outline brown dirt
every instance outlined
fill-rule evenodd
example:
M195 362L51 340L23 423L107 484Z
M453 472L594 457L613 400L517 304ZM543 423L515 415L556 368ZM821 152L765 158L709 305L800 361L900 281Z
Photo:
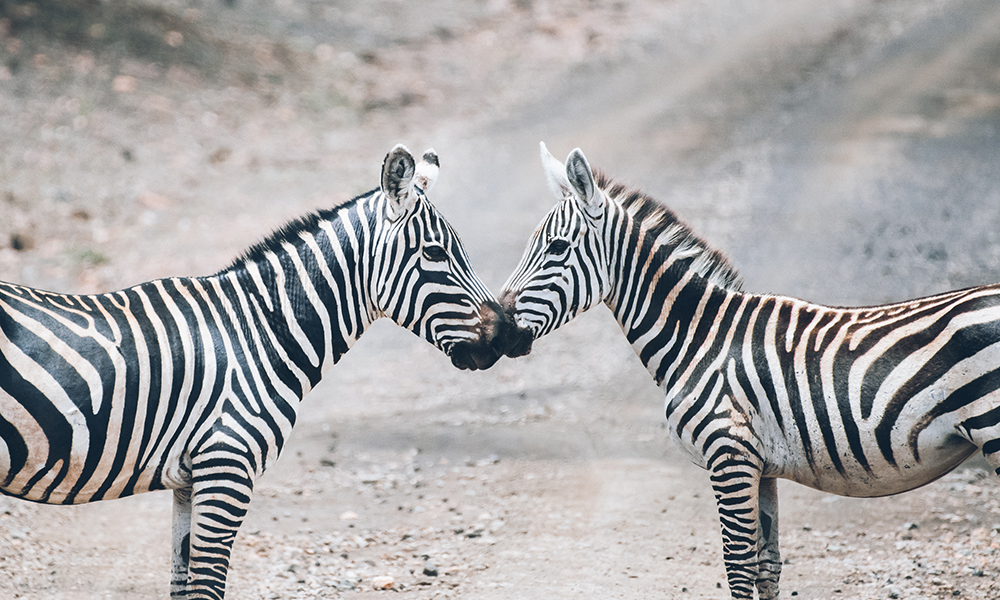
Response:
M495 290L515 265L524 240L550 202L534 156L541 137L558 153L581 144L594 162L672 200L706 238L731 251L750 282L849 304L904 297L956 282L992 282L998 264L993 213L970 211L948 246L924 244L884 226L904 213L885 208L882 234L866 229L873 218L859 211L841 226L830 215L859 207L830 202L760 205L758 196L782 190L777 162L820 164L808 191L830 188L847 196L893 158L902 135L921 140L976 139L962 125L996 112L1000 78L987 54L979 77L949 83L943 112L914 116L908 104L887 108L864 68L885 49L973 2L777 2L778 8L747 1L599 2L594 0L370 2L116 2L95 6L81 0L69 17L46 13L50 3L0 5L0 279L65 292L106 291L161 276L212 273L284 220L373 188L383 154L397 142L439 150L443 175L431 197L462 233L484 280ZM662 399L605 309L597 309L536 344L533 355L477 373L458 372L434 349L387 322L378 322L306 400L296 432L276 467L263 476L236 546L228 591L231 598L478 597L727 598L715 508L706 476L672 448L662 422ZM781 486L785 598L998 598L1000 484L974 462L934 484L894 499L858 500L832 497L788 483ZM0 596L76 599L166 597L168 580L170 494L158 493L79 507L48 507L0 498ZM957 58L925 62L920 93L939 84ZM842 85L851 92L833 121L812 120ZM995 173L983 175L985 207L994 202ZM805 139L827 142L822 151L798 152ZM392 592L373 589L378 577L393 577Z

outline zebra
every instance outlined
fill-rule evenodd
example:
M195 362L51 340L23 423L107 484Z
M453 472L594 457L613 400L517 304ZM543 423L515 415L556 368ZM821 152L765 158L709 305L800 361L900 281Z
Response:
M171 598L223 599L233 542L249 506L255 480L275 462L296 421L300 400L376 319L386 316L439 348L459 369L488 369L503 353L496 349L509 327L500 306L474 272L458 235L425 196L438 177L439 161L429 150L418 165L406 147L397 144L383 161L380 187L332 209L320 210L284 225L213 276L155 280L109 294L63 295L0 282L0 491L6 495L44 504L80 504L158 490L173 490Z
M693 462L709 472L720 518L727 580L732 598L777 599L781 562L778 544L777 479L784 478L837 495L868 497L892 495L919 487L949 472L978 449L1000 475L1000 284L971 288L900 303L860 308L831 308L788 297L744 293L738 272L668 209L646 195L593 171L579 148L561 163L542 146L542 158L549 186L559 200L532 235L519 264L502 289L500 302L517 327L505 352L511 358L529 353L532 343L603 300L611 310L631 345L665 396L665 413L671 438Z

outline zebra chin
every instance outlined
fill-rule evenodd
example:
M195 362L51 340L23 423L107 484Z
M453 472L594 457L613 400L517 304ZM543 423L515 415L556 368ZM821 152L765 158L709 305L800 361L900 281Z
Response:
M515 358L527 355L531 352L532 345L535 337L531 330L524 328L514 327L508 335L505 347L503 351L504 355L510 358Z
M463 370L484 370L490 368L498 361L502 354L496 352L492 345L479 343L467 342L462 341L454 345L448 354L454 366Z

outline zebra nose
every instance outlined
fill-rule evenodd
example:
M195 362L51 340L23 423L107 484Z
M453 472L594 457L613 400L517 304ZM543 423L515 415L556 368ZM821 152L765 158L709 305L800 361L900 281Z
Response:
M471 370L488 369L498 361L504 354L504 345L512 325L500 305L491 300L481 305L479 313L480 333L479 339L475 341L462 341L452 348L450 354L453 364L458 368Z
M490 301L484 305L482 312L484 325L484 340L498 358L504 355L517 329L510 314L497 302Z
M520 328L514 322L516 294L509 290L502 293L499 301L505 313L507 328L504 339L498 340L495 344L503 355L513 358L530 354L534 336L529 330Z
M467 342L460 342L454 346L450 354L451 361L455 367L465 370L472 370L487 369L497 362L501 355L494 351L491 347L474 344Z

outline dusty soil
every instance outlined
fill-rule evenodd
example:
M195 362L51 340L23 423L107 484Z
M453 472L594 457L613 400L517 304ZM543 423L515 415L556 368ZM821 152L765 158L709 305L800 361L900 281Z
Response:
M499 290L534 225L551 205L536 159L539 138L559 155L581 145L592 162L666 201L741 267L749 289L787 293L837 305L882 302L997 280L1000 267L1000 41L1000 8L988 0L676 1L305 2L298 0L115 2L78 2L0 5L0 279L67 292L107 291L159 276L212 273L281 222L318 206L329 206L375 186L381 158L396 142L440 152L443 173L432 198L462 234L483 280ZM234 553L228 596L235 598L350 598L402 593L414 598L656 597L727 598L715 509L706 475L674 451L662 426L662 400L605 309L597 309L537 343L532 355L474 374L455 371L438 351L387 322L378 322L306 400L296 432L279 463L261 481ZM1000 597L1000 484L975 460L935 484L895 498L858 500L830 496L782 483L783 594L805 598ZM168 584L170 493L157 493L85 506L49 507L0 498L0 596L79 599L166 597Z

